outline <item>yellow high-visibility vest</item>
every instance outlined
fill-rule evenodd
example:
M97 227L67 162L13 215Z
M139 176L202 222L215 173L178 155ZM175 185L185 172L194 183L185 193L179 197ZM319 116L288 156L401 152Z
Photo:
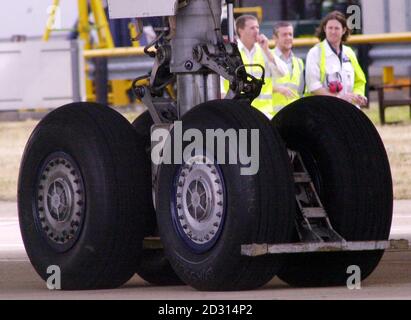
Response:
M287 72L283 77L275 79L274 84L284 86L290 89L296 96L300 96L301 94L299 91L301 83L301 76L303 72L304 68L304 64L302 59L292 56L293 73ZM273 100L272 104L275 112L279 112L282 108L295 101L299 98L289 98L277 92L273 92Z
M275 115L272 105L272 80L270 76L268 77L266 76L264 80L265 83L262 88L259 96L252 102L252 106L268 116L271 117ZM267 73L267 67L265 63L264 55L262 49L258 46L256 46L256 52L253 61L249 61L247 55L242 51L240 52L244 65L257 64L261 65L265 68ZM246 71L257 78L261 77L261 67L246 67ZM229 88L229 83L226 79L224 82L224 88L226 94Z
M345 53L350 60L354 70L354 82L353 93L365 96L365 89L367 81L364 73L352 48L344 45L343 48L343 53ZM326 55L325 40L319 44L321 52L320 61L320 77L321 83L325 83L326 73ZM306 96L312 95L311 93L307 93Z

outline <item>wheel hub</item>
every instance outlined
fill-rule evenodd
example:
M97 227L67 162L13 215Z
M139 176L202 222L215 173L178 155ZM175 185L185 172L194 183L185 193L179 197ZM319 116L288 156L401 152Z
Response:
M186 237L192 242L199 245L203 245L216 240L223 223L225 203L223 179L219 170L208 158L201 156L197 156L189 160L183 167L177 178L176 207L177 211L179 228Z
M67 219L68 214L70 213L70 209L69 205L71 204L71 197L69 185L64 179L58 178L50 184L47 194L48 201L47 206L48 209L52 218L58 222L61 222Z
M45 161L39 175L39 181L37 187L37 205L36 220L47 240L53 246L59 248L62 246L66 247L74 244L80 233L84 218L85 206L84 184L80 172L72 158L66 154L60 152L50 155Z
M206 191L206 184L201 177L193 181L190 185L187 190L186 205L192 218L197 221L200 222L204 220L208 217L210 213L208 209L210 206L210 199L212 199L212 196L209 190Z

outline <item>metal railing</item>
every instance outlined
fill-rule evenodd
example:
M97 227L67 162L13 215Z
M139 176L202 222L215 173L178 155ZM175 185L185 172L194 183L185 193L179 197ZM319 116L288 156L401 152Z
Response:
M411 42L411 32L404 32L402 33L374 34L370 35L353 35L349 38L348 43L353 45L368 44L379 44L398 43L402 43ZM87 59L103 57L117 57L136 56L140 56L144 55L144 47L121 47L123 48L102 49L84 50L84 57ZM320 41L316 38L299 38L294 40L294 47L306 47L313 46ZM273 48L275 44L274 45L274 41L270 41L270 47Z
M379 34L369 35L354 35L350 37L348 43L359 47L358 55L360 62L366 73L367 77L382 77L385 67L393 67L395 70L395 76L408 77L411 64L411 54L408 48L411 41L411 32L404 33ZM107 59L107 79L115 81L128 80L134 79L138 75L146 74L151 70L153 63L153 59L145 55L143 47L123 47L119 48L84 50L84 58L89 61L88 66L88 79L94 79L97 71L95 64L97 60L103 59ZM320 40L316 38L295 39L295 54L303 59L306 55L308 50ZM274 47L274 42L270 42L270 46ZM117 92L113 97L120 94Z
M234 8L234 13L237 14L255 14L257 18L260 22L263 20L263 8L260 6L256 6L254 7L250 7Z
M351 45L372 44L379 44L398 43L411 42L411 32L404 32L400 33L375 34L363 35L354 35L350 36L347 43ZM319 42L318 38L311 37L313 38L298 38L294 40L294 47L302 47L313 46ZM269 45L274 46L274 42L272 40Z

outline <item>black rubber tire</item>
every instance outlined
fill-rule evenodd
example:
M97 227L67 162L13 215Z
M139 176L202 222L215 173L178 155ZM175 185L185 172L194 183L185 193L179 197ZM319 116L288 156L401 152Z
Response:
M392 216L393 202L392 179L386 151L377 131L369 119L354 106L340 99L329 97L312 97L299 100L284 109L272 120L274 126L280 133L288 148L295 150L302 151L312 159L308 169L313 177L320 192L320 197L335 230L348 241L387 240L390 232ZM346 285L348 277L347 268L352 265L360 266L362 279L366 279L375 269L383 255L383 251L369 251L367 252L318 253L289 255L284 267L278 275L282 280L293 286L313 287Z
M166 257L163 249L143 249L142 257L138 265L136 273L143 279L147 282L153 285L162 286L180 286L185 284L177 275L174 271Z
M26 146L21 164L18 186L18 203L20 226L25 247L30 260L40 277L45 280L50 276L46 269L53 264L59 266L61 271L61 288L65 290L75 290L113 288L119 287L133 276L140 256L144 234L143 225L143 217L148 207L148 200L143 195L144 185L142 177L148 169L142 153L143 145L128 121L118 113L108 107L92 103L74 103L57 109L50 113L37 125ZM37 176L46 157L56 151L63 152L71 156L79 169L84 183L85 203L83 227L76 243L66 252L58 252L48 244L41 229L36 226L37 206Z
M225 221L215 244L205 252L194 252L182 239L176 230L172 220L172 206L170 197L173 192L173 182L175 175L182 166L162 164L160 168L159 187L157 198L157 216L160 234L167 256L174 270L185 283L199 290L210 291L250 290L264 285L273 278L282 265L282 257L276 256L245 257L241 255L241 245L257 243L284 243L290 240L293 224L293 213L295 209L294 192L290 165L285 147L280 138L264 115L249 105L239 101L217 100L198 105L182 117L183 131L192 128L199 129L205 137L205 129L235 129L238 135L238 129L259 129L259 172L251 176L240 175L240 165L218 164L225 182L226 207ZM250 138L246 147L250 149ZM228 150L226 150L226 159L228 159ZM183 148L189 143L185 142Z
M151 157L151 142L150 133L151 127L154 123L148 111L145 111L135 119L132 123L132 125L136 132L140 140L144 146L144 155L145 166L150 169L144 172L144 197L149 201L149 207L144 217L145 227L145 236L153 236L156 231L157 227L155 210L153 204L152 198L152 194Z
M142 256L137 266L136 273L143 279L153 285L168 286L182 285L184 284L176 274L165 256L163 249L143 249ZM145 227L145 236L158 236L158 230L157 228L156 213L153 205L152 196L151 157L151 148L150 129L153 124L153 121L148 111L146 111L136 118L132 124L144 145L146 151L145 156L146 165L151 169L147 171L146 170L144 179L146 188L144 193L146 198L149 199L150 204L149 209L144 217Z

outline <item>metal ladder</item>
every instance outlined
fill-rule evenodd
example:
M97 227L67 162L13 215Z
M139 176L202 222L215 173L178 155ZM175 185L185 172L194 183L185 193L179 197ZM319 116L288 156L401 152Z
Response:
M241 246L241 255L254 257L269 254L284 254L297 253L320 252L355 251L367 251L391 249L396 250L409 250L409 244L407 240L375 241L364 241L348 242L334 230L327 213L319 197L311 177L302 159L301 155L297 152L289 150L288 152L293 167L294 175L294 183L298 210L295 222L300 242L296 243L276 244L245 244ZM144 249L161 249L162 245L159 237L148 237L144 239Z
M288 150L294 173L294 183L298 210L295 222L300 242L296 243L278 244L247 244L241 246L241 254L247 256L259 256L269 254L278 254L320 252L355 251L364 251L383 250L400 245L404 248L406 243L398 243L394 241L362 241L348 242L333 229L327 213L318 195L311 177L306 168L299 152ZM408 249L408 241L406 246Z
M313 242L328 242L339 241L343 242L346 240L338 234L333 228L330 222L329 218L319 197L311 177L302 160L300 153L289 150L288 152L292 163L294 174L294 181L296 196L296 200L298 207L298 214L296 220L296 226L300 240L303 242L315 241Z

